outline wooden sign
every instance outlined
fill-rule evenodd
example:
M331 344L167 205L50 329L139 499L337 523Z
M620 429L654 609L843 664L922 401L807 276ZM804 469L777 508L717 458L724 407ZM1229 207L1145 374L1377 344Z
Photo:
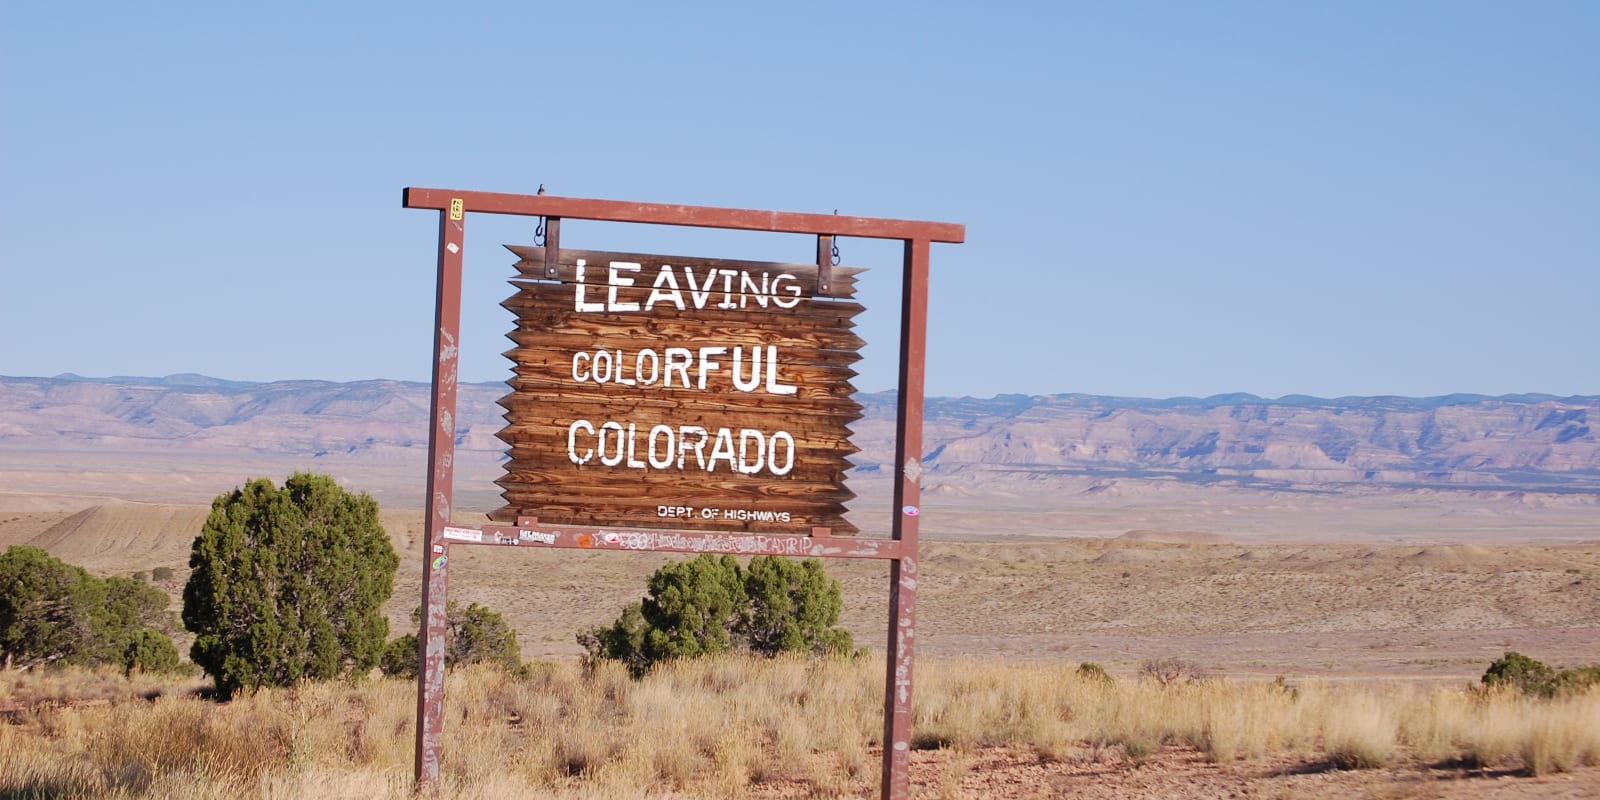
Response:
M889 592L880 796L886 800L908 798L914 662L929 258L932 242L964 242L965 226L949 223L557 197L408 187L402 204L439 212L427 509L414 774L420 794L436 788L442 758L447 619L447 578L453 547L483 545L513 549L551 548L887 559ZM836 236L899 240L904 243L893 493L888 515L890 538L865 536L842 540L821 534L856 532L841 516L851 493L842 487L851 447L847 427L861 415L850 385L860 341L849 332L860 307L849 301L858 270L564 250L557 247L562 218L816 236L819 261L826 260ZM452 520L463 257L467 220L473 212L538 217L552 248L510 248L521 257L515 295L503 305L516 312L513 393L504 400L511 457L501 484L508 504L493 515L506 525L464 526Z
M829 297L820 296L818 266L560 249L555 279L547 279L545 248L508 246L519 258L515 294L503 304L515 314L512 393L501 401L508 424L499 435L511 447L501 487L507 505L491 516L504 522L531 515L546 524L699 530L808 533L820 526L840 535L857 532L842 516L853 494L843 484L853 447L848 427L862 415L851 381L862 341L851 332L861 305L851 301L859 269L833 268Z

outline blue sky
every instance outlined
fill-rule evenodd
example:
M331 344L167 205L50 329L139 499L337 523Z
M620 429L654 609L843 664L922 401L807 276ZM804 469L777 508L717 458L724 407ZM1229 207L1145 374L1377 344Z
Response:
M1600 391L1600 5L1584 2L650 4L336 3L307 5L6 3L0 35L0 375L157 375L193 371L237 380L428 378L436 216L399 207L404 185L578 196L947 221L967 224L968 243L933 247L927 391L935 395L1077 392L1157 397L1225 393L1344 395ZM507 242L528 242L532 220L477 216L469 219L463 378L505 379ZM569 222L567 246L803 262L815 245L801 237ZM861 389L892 387L899 251L893 244L843 239L843 261L867 268Z

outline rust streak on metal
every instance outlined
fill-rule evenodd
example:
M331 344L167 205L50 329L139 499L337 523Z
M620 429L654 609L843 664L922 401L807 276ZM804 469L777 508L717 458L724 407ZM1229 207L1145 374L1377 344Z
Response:
M901 800L909 794L909 748L912 723L911 694L915 644L915 614L918 538L921 508L919 475L907 474L904 465L917 462L922 451L929 246L926 240L906 241L903 270L900 368L897 416L895 497L892 536L901 543L901 554L891 565L890 628L887 659L882 797Z
M546 219L546 229L544 247L543 278L554 280L559 277L560 247L560 217L552 217Z
M830 235L818 235L817 240L817 267L818 271L817 284L817 293L823 296L833 296L834 270L832 259L832 249L834 237Z
M449 523L453 501L454 449L464 235L464 216L462 204L448 204L441 210L437 273L435 337L432 371L433 389L429 436L429 470L427 482L427 534L424 541L422 599L425 616L421 630L415 761L415 778L419 786L432 787L438 779L442 746L445 617L448 552L444 532Z

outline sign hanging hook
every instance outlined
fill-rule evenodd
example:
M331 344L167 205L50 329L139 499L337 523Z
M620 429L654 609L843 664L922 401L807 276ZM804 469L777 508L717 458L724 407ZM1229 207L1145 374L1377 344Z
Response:
M545 245L547 229L545 216L541 215L537 224L534 234L534 245L542 247ZM543 182L538 186L537 195L545 195L546 191Z
M534 234L534 245L545 249L544 279L559 280L560 217L540 216ZM545 186L541 183L536 195L545 195Z
M836 266L841 263L840 256L840 250L838 244L838 237L830 237L832 241L830 257L832 265ZM838 209L834 209L833 213L836 217L838 214Z

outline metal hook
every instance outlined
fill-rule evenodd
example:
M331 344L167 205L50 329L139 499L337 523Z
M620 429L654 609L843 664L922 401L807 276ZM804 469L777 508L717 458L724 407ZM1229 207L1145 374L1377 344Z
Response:
M547 231L546 218L541 216L534 232L534 245L542 247L546 244L546 235Z
M838 244L838 236L831 237L831 264L835 266L840 265L840 252ZM838 209L834 209L833 213L836 217L838 214Z

